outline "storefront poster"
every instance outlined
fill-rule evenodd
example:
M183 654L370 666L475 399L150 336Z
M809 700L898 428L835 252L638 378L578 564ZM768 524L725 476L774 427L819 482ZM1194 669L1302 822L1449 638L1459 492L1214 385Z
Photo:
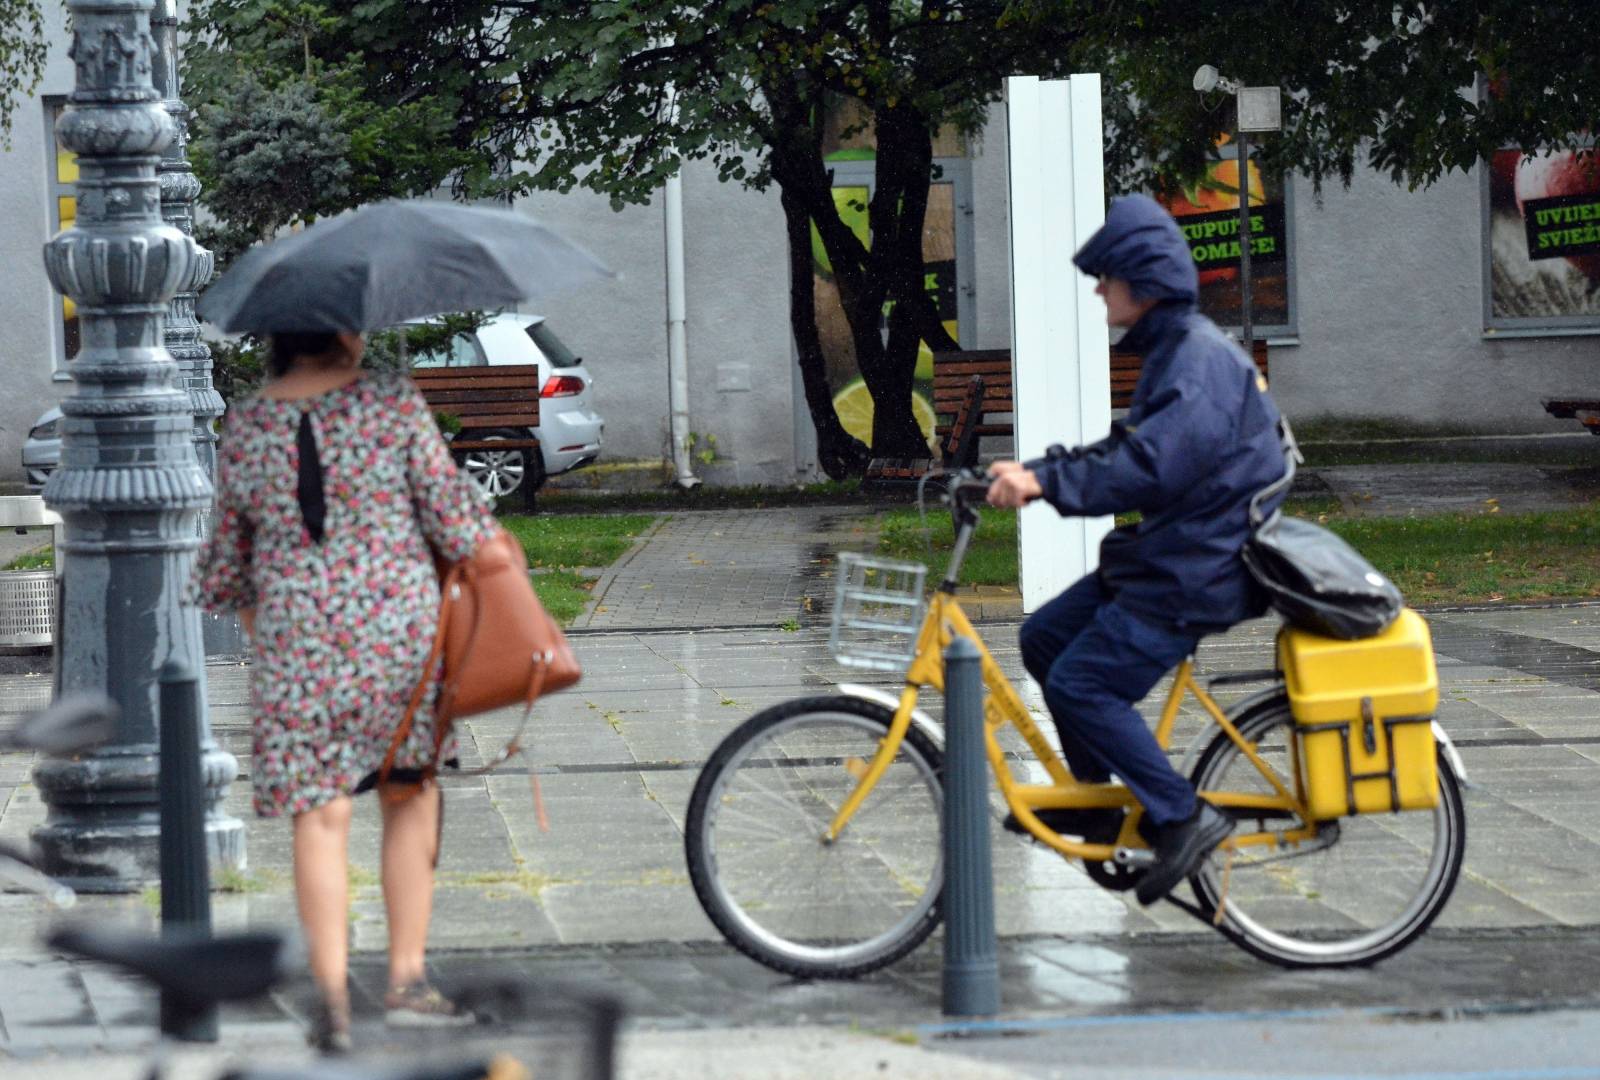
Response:
M1600 327L1600 163L1590 152L1564 151L1527 157L1514 148L1498 151L1489 162L1488 222L1489 314L1496 326L1557 325L1590 320Z
M1226 138L1218 144L1219 157L1195 184L1156 193L1156 198L1174 215L1190 246L1199 276L1201 309L1222 327L1238 327L1242 322L1242 293L1240 281L1238 162ZM1284 184L1281 177L1264 177L1256 161L1250 159L1247 172L1251 225L1251 308L1253 324L1260 329L1291 329L1289 278L1291 268Z

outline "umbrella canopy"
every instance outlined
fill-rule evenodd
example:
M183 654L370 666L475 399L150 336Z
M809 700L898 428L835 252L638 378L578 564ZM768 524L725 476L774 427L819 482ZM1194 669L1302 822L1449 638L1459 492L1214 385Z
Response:
M616 276L586 251L529 218L510 211L425 200L377 203L346 215L321 221L291 236L251 250L204 292L197 309L200 317L227 332L264 332L369 330L444 312L503 306L587 282Z

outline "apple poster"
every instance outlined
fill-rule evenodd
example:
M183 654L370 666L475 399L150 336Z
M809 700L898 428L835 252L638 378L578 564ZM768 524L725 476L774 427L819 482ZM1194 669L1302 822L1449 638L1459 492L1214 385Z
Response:
M1600 315L1600 163L1593 154L1565 151L1525 156L1517 149L1497 151L1490 161L1489 221L1490 311L1494 320L1548 320Z

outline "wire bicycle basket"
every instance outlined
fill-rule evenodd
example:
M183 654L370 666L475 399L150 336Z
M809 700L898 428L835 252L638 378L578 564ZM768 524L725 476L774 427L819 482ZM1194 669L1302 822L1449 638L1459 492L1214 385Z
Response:
M885 671L902 671L913 658L927 603L924 587L927 569L923 564L890 560L854 553L839 554L837 586L829 643L833 658L843 666Z

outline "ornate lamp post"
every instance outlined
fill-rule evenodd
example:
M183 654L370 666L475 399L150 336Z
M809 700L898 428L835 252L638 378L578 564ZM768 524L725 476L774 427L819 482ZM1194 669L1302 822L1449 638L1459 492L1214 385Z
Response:
M211 503L211 487L196 457L190 396L174 386L177 367L161 344L164 316L174 293L192 292L208 265L189 236L161 220L160 154L175 140L178 125L161 103L151 77L157 50L149 29L152 0L70 0L76 85L58 129L62 142L79 156L77 224L45 245L45 266L54 286L77 301L83 345L70 370L77 386L61 407L65 415L62 462L45 487L45 502L64 517L66 534L57 676L60 690L101 689L119 702L123 715L115 740L90 755L39 762L33 779L49 809L46 822L32 832L46 871L83 891L133 891L159 880L157 779L159 671L170 660L203 670L199 615L178 601L200 539L198 517ZM233 758L217 748L202 717L202 767L207 793L206 831L212 867L244 865L243 823L219 813L220 798L237 770Z
M170 301L165 324L164 346L180 368L180 386L188 392L193 416L193 439L198 460L209 479L215 480L216 444L214 421L224 413L224 402L213 386L210 348L200 339L200 325L195 315L196 292L210 280L215 262L208 250L195 246L197 263L191 278ZM194 203L201 189L187 158L186 148L189 111L180 98L177 0L156 0L152 21L156 51L153 80L164 106L177 123L175 136L162 155L159 172L162 217L167 224L192 237L194 224Z
M179 367L179 387L188 393L193 417L192 437L197 458L208 479L214 481L218 438L214 426L226 407L214 384L211 352L200 336L200 324L195 314L196 292L212 278L215 260L209 250L196 246L197 264L191 280L172 297L164 325L164 345ZM176 122L176 136L163 152L158 170L163 221L189 236L193 235L195 201L201 189L188 160L186 150L190 112L180 97L177 0L155 0L152 27L156 50L153 79L163 105ZM205 654L238 655L249 648L236 616L200 614ZM209 507L197 519L201 535L209 535Z

